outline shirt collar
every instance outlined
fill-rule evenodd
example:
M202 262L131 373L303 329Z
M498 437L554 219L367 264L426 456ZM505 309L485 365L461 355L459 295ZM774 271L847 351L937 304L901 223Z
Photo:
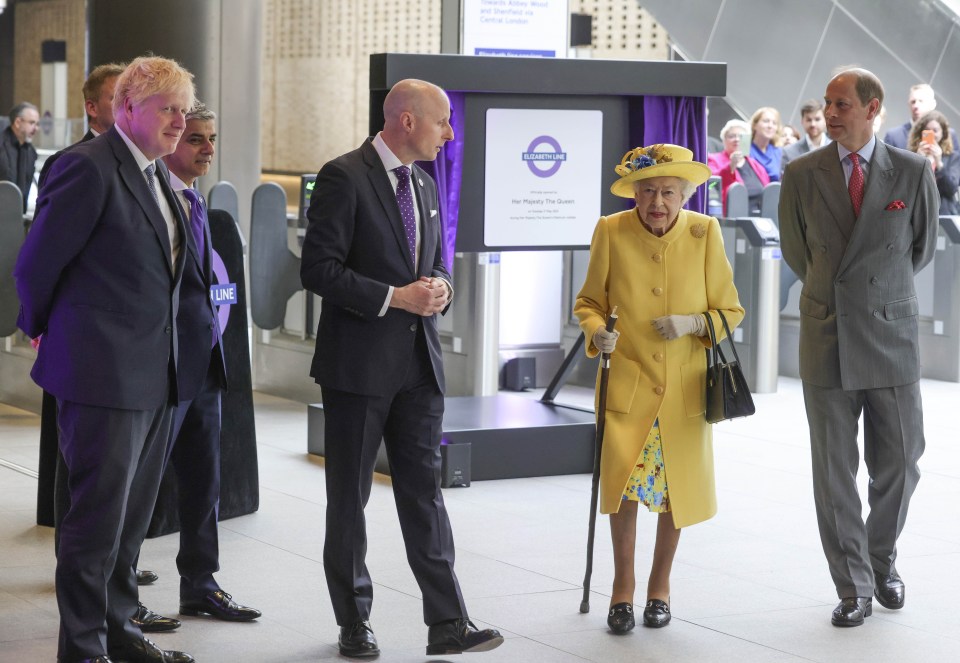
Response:
M167 170L171 187L175 192L183 191L183 190L191 188L182 181L173 171L168 168Z
M134 157L140 171L144 171L148 165L154 164L154 161L149 160L129 137L124 132L120 127L119 124L114 124L115 127L118 133L125 143Z
M876 135L872 135L870 141L860 148L857 152L862 162L869 164L876 146ZM852 152L839 143L838 143L838 150L839 158L841 162Z
M382 132L378 132L371 142L377 152L386 170L389 172L398 167L405 165L409 167L412 164L403 164L387 145L382 137Z

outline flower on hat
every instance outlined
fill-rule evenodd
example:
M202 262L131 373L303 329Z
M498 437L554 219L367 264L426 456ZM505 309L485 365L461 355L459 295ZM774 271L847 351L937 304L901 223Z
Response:
M638 147L626 153L621 161L621 164L615 167L615 172L622 177L647 167L670 162L673 160L669 153L664 148L664 144L656 144L646 148Z

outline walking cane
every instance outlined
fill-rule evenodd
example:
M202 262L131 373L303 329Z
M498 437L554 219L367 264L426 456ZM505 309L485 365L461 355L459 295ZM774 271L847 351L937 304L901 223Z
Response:
M590 584L592 573L596 517L598 505L598 498L601 454L604 432L607 388L610 360L610 353L601 353L601 370L598 391L598 400L594 462L592 481L591 505L588 532L586 568L583 584L583 595L580 607L580 613L589 613L589 600ZM609 316L605 327L608 332L612 332L618 319L616 305Z

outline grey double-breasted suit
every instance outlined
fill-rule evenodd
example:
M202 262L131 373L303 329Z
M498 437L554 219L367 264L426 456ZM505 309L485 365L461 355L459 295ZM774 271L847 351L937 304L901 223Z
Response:
M877 140L868 168L861 213L855 217L836 142L791 161L784 174L779 213L783 257L804 283L800 299L800 367L811 439L814 486L822 542L839 597L872 596L875 573L893 573L898 536L919 477L917 463L924 446L919 386L918 307L913 275L932 259L936 247L939 198L930 164L918 155L888 146ZM872 512L864 524L855 479L858 464L857 435L861 412L864 416L864 457L871 479L868 497Z

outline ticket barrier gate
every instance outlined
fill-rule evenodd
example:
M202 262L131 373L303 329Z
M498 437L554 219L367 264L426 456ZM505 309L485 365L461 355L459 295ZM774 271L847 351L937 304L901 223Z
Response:
M919 341L922 377L955 382L960 382L960 216L940 216L937 248L932 265L933 273L932 297L933 301L932 321L921 320Z
M725 249L732 268L741 304L746 310L745 318L733 334L746 380L754 393L774 393L777 389L779 322L779 286L781 257L779 231L770 219L760 217L722 218L721 221Z

